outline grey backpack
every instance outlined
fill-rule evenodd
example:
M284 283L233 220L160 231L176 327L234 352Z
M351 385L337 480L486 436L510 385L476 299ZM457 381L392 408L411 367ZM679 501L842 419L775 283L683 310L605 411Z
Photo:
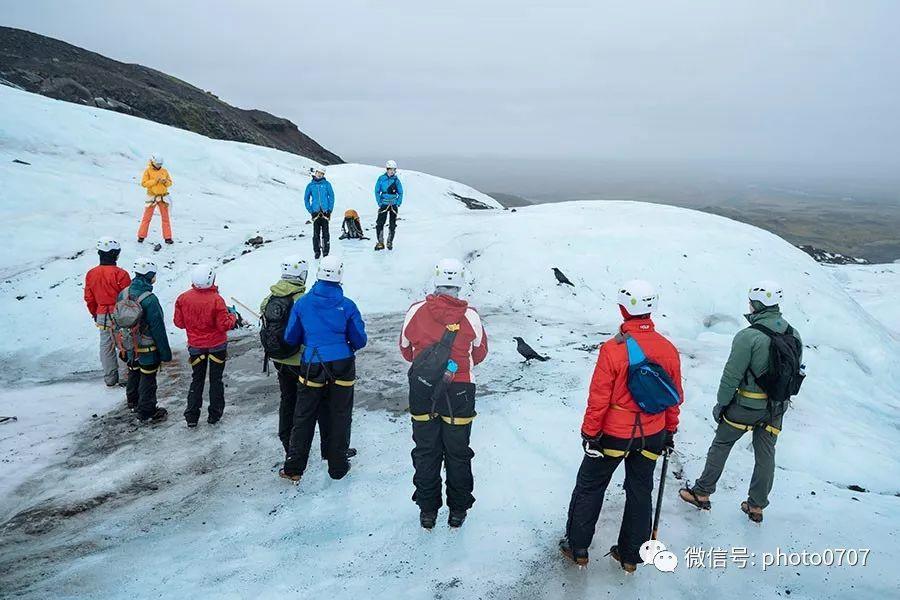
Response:
M120 296L116 303L113 312L109 314L113 324L114 336L117 345L121 352L133 351L139 347L140 331L144 313L141 302L152 293L148 291L142 293L135 299L130 297L129 290L126 289Z

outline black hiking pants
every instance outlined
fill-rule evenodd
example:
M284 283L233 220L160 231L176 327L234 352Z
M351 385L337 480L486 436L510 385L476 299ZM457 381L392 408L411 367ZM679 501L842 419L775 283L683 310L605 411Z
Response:
M161 364L142 365L136 360L128 360L128 378L126 384L126 398L129 407L135 407L139 419L149 419L154 415L157 409L157 373Z
M328 256L330 249L330 237L329 224L330 214L320 212L312 216L313 226L313 249L317 259L320 255Z
M392 242L395 234L397 218L397 208L393 206L387 206L380 209L379 210L376 221L376 236L379 241L383 241L383 232L385 224L389 221L389 241Z
M651 436L630 440L603 435L599 443L604 449L619 450L629 449L626 457L603 456L596 459L585 455L578 473L570 504L566 532L571 547L577 549L588 549L591 544L603 503L606 490L613 474L621 462L625 462L625 476L624 487L626 496L624 512L617 543L620 557L624 562L638 564L642 562L639 555L639 547L650 538L652 523L652 493L654 485L653 478L656 461L640 453L641 448L658 455L662 452L665 435L665 430Z
M475 501L473 494L474 482L471 464L474 453L470 447L471 423L475 413L475 385L471 383L451 383L447 390L447 397L433 406L437 416L430 417L431 400L410 398L410 410L412 414L412 435L415 446L411 453L414 470L413 480L415 491L412 498L422 511L437 511L442 505L442 491L441 470L442 464L446 471L446 497L448 507L452 510L469 510Z
M303 364L299 368L298 389L288 450L284 466L285 473L289 475L302 475L307 466L316 424L323 404L327 411L328 431L326 437L325 457L328 462L328 471L331 479L342 479L351 467L347 457L350 441L355 375L355 358L351 358L312 365Z
M200 417L203 400L203 395L207 373L209 374L209 396L208 419L215 424L223 415L225 407L223 376L227 355L225 349L211 352L207 349L195 349L190 350L200 352L190 354L189 359L192 370L192 378L187 398L187 405L184 416L188 423L197 423Z
M278 435L287 456L289 448L291 432L292 432L299 384L300 370L299 366L283 364L273 361L277 372L280 391L279 420ZM328 432L330 427L327 403L321 403L317 417L317 421L319 429L321 457L324 461L327 456L327 448Z

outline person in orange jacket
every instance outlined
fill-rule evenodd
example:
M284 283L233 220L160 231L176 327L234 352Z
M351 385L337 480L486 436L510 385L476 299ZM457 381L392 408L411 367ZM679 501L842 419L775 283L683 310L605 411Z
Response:
M617 543L608 552L626 572L634 572L641 561L638 549L651 537L653 475L657 458L673 448L683 394L679 353L671 342L656 331L651 316L658 304L658 296L653 286L646 281L634 280L626 283L619 291L618 302L624 320L618 335L602 344L591 383L587 407L581 428L584 456L571 498L565 536L560 542L560 549L565 557L583 567L588 561L588 549L592 541L607 487L619 464L625 463L625 508ZM630 375L633 365L643 364L657 372L656 377L636 378L655 380L659 385L650 387L657 404L650 413L639 405L632 393L632 385Z
M147 190L146 204L138 232L138 242L142 243L148 235L150 222L158 205L162 222L162 230L165 244L173 244L169 212L170 200L168 191L172 184L172 180L168 172L163 166L163 158L156 156L151 156L148 166L143 173L141 185Z
M130 285L131 279L127 272L116 265L120 250L120 244L112 237L102 237L97 244L100 263L86 273L83 297L88 310L94 320L99 331L100 345L99 343L100 359L106 385L112 387L119 384L119 370L116 346L110 316L114 309L119 293Z

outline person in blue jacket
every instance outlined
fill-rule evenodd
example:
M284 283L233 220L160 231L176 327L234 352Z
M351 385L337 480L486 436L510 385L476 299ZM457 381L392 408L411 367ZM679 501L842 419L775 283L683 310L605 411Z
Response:
M312 179L305 189L304 200L305 207L311 216L313 227L313 248L316 260L323 256L328 256L330 249L330 241L329 222L334 206L335 198L331 183L325 179L326 167L320 166L315 168Z
M348 459L355 378L355 352L366 346L367 338L364 322L355 303L344 296L342 288L343 265L339 257L330 256L322 259L314 286L293 305L283 339L290 345L304 347L299 368L299 384L292 428L285 463L278 475L297 483L306 469L320 406L326 403L329 422L326 456L330 478L342 479L351 467Z
M375 198L379 208L376 224L377 243L374 250L383 250L385 246L383 234L385 224L389 217L389 233L386 248L392 250L395 233L398 210L403 200L403 187L397 175L397 163L390 159L386 164L386 172L379 177L375 186Z

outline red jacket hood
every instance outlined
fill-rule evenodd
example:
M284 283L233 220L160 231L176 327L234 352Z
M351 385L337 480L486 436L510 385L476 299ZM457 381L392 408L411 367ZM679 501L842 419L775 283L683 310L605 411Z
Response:
M431 294L426 297L426 308L434 320L444 325L460 323L464 317L468 306L468 302L455 297L442 294Z
M641 332L650 332L655 331L655 325L650 317L644 318L630 318L624 321L620 327L620 332L630 334Z
M214 293L218 294L218 288L215 284L207 288L200 288L192 284L191 289L197 292L202 293Z

